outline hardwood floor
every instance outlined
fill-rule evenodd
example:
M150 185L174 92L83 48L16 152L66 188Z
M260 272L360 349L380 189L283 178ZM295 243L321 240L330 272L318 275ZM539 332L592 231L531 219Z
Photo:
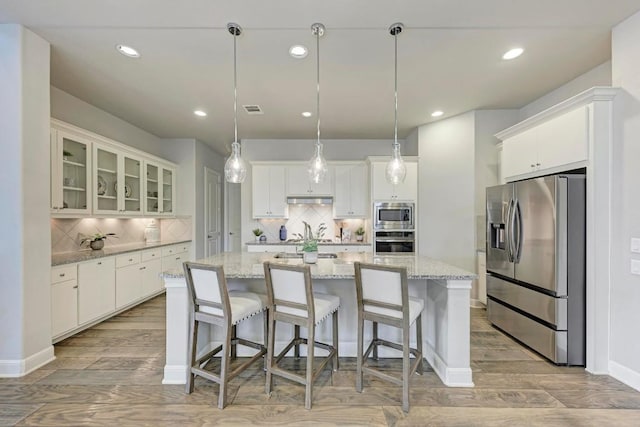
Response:
M401 409L401 389L397 386L365 376L365 389L362 394L355 392L355 359L341 359L340 371L332 374L327 368L314 387L313 410L304 410L304 387L277 377L271 398L264 394L264 376L259 363L231 382L228 407L221 411L216 408L217 386L199 378L193 395L184 394L184 386L161 386L165 346L165 297L161 296L55 345L57 360L25 377L16 379L0 379L0 425L43 426L163 426L255 425L486 426L518 425L535 426L640 426L640 393L610 377L590 375L581 368L556 367L491 327L487 321L484 310L472 308L472 361L474 388L446 388L431 370L411 379L411 412L406 416ZM397 360L382 360L381 364L391 369L399 367ZM303 360L285 359L291 367L304 366Z

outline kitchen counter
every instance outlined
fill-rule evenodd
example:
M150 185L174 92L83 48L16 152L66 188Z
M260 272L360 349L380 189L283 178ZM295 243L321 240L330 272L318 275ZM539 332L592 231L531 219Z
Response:
M248 246L273 245L302 246L303 242L283 241L272 241L258 242L252 241L254 242L247 242L244 244ZM334 246L338 245L345 246L371 246L371 242L365 242L349 241L347 242L319 242L317 246Z
M143 242L128 244L110 246L100 250L85 249L76 251L52 254L52 261L51 265L55 266L85 261L110 256L131 252L189 242L192 240L176 240L174 241L164 241L153 243L149 243Z
M427 257L398 255L386 256L375 256L369 252L338 253L336 259L319 259L317 263L310 265L314 291L336 295L342 303L339 312L339 356L353 358L356 354L357 306L355 297L354 262L359 261L363 262L407 267L409 294L424 300L425 306L422 318L423 342L423 354L445 385L455 387L473 387L472 372L470 365L470 295L472 279L476 278L475 274ZM167 294L166 308L167 312L166 358L163 384L185 384L187 372L187 350L190 300L182 270L165 271L164 277ZM223 266L228 285L231 290L245 290L266 294L263 261L295 265L303 264L301 259L274 259L275 253L255 252L228 252L196 261L203 264ZM257 342L262 342L262 316L254 316L238 325L238 335ZM201 332L208 340L202 340L197 351L205 351L220 344L219 330L202 326ZM392 340L398 340L397 329L381 325L379 331L380 337ZM289 339L287 327L276 330L276 348L282 348ZM328 332L331 328L322 328L316 332L320 341L330 339ZM381 350L380 357L398 357L398 352ZM239 346L238 356L247 356L251 352Z

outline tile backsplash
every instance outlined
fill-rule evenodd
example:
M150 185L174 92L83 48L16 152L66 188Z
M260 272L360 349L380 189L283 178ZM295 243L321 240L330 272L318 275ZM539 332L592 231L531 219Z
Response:
M263 230L268 242L279 241L279 230L283 224L287 229L287 238L290 239L296 238L295 233L304 234L304 226L303 221L309 223L314 233L317 231L318 227L322 222L328 227L323 236L324 239L339 239L340 229L347 230L351 233L351 237L349 241L356 242L355 230L363 225L366 231L364 238L365 243L370 240L367 221L362 219L354 219L334 220L333 215L333 207L322 205L289 205L289 219L266 219L256 220L251 228L259 228Z
M79 219L53 218L51 222L51 231L52 253L57 253L74 251L86 248L86 244L81 246L80 242L84 237L98 233L116 233L115 237L109 236L105 241L105 247L126 244L144 242L144 229L154 219L150 218L85 218ZM191 240L191 218L168 218L156 220L161 231L161 239L169 241L176 240Z

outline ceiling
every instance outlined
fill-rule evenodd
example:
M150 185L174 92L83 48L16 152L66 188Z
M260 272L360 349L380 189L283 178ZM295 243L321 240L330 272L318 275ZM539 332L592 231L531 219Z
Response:
M429 114L439 108L446 118L472 109L518 108L594 67L610 59L610 29L640 8L640 0L407 0L399 1L377 0L226 0L135 0L112 2L93 0L0 0L0 23L21 23L52 43L51 82L55 86L162 138L196 138L227 154L233 135L233 37L226 31L227 22L238 22L244 30L238 41L238 104L259 104L265 114L248 116L241 108L238 113L239 138L314 139L316 134L316 80L315 39L309 27L319 21L328 28L320 41L322 139L393 139L394 111L394 41L387 28L394 22L403 22L406 28L398 37L398 107L399 137L405 137L417 126L434 120ZM305 44L310 52L305 60L291 59L287 50L294 44ZM143 56L132 60L116 52L116 43L134 46ZM522 46L526 53L513 61L502 61L502 53L515 46ZM192 111L199 108L209 113L206 118L197 118ZM310 119L300 116L303 110L315 113Z

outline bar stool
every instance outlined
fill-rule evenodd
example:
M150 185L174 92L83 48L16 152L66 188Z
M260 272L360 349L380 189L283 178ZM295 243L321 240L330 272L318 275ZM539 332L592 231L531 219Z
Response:
M298 266L265 262L264 267L269 303L269 317L267 355L266 393L270 394L273 387L273 380L272 375L277 375L299 383L305 385L305 409L311 409L312 403L312 388L313 384L328 362L332 360L332 367L334 371L338 371L338 310L340 303L340 297L313 292L310 269L308 265ZM299 356L299 347L301 343L307 346L307 356L306 371L304 376L282 368L277 365L285 355L294 347L295 357ZM278 355L274 357L276 321L294 324L294 337ZM332 332L333 344L331 345L315 341L315 335L316 325L332 314ZM314 372L313 368L315 347L327 350L329 353ZM307 338L300 338L300 326L307 328Z
M363 392L363 372L371 374L385 380L402 386L402 408L404 412L409 412L409 378L414 372L423 373L422 339L422 327L421 314L424 307L424 300L409 296L407 275L406 268L385 266L355 262L356 295L358 308L357 343L357 362L356 391ZM370 367L366 361L373 350L373 358L377 360L377 347L381 345L402 351L402 374L400 378ZM378 323L390 325L400 329L402 333L402 345L378 338ZM373 322L373 338L367 349L363 354L364 326L365 319ZM416 339L417 349L410 348L409 341L410 326L415 322L416 326ZM410 353L415 357L414 361L410 362Z
M188 353L189 366L186 387L186 393L193 393L195 374L219 384L220 388L218 400L218 408L222 409L226 406L228 385L229 381L245 370L254 362L266 354L265 346L236 336L236 327L241 321L264 311L267 307L267 299L265 295L249 292L229 291L222 266L215 266L184 262L184 270L188 290L193 303L192 307ZM217 347L196 360L198 327L201 322L221 327L223 332L223 344ZM230 372L230 360L236 356L236 348L238 344L257 349L257 353ZM206 364L217 354L222 351L219 375L203 369ZM267 336L267 316L264 315L264 337L265 343Z

